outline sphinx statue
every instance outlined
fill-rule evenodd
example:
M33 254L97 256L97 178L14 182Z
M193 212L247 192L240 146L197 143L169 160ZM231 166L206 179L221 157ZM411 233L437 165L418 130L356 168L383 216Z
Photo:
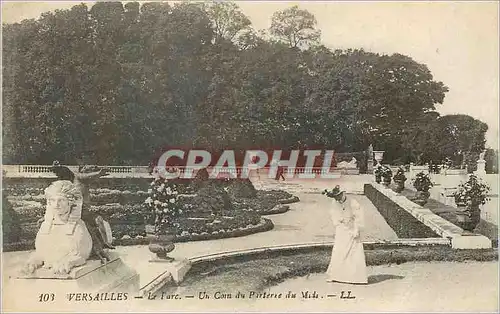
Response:
M347 169L356 168L357 166L357 161L355 157L352 157L351 161L349 162L343 161L338 163L337 166L338 168L343 169Z
M45 216L36 237L35 244L35 252L30 256L23 269L25 273L30 274L42 267L50 270L55 274L68 274L75 267L84 265L89 258L92 251L92 238L85 224L81 218L83 198L80 189L72 182L68 180L59 180L52 183L45 191L47 202Z
M108 222L106 221L100 216L90 211L90 206L91 202L90 197L90 191L89 186L91 182L103 176L107 175L107 170L96 166L84 165L80 166L77 172L74 172L67 167L60 165L59 161L54 161L52 170L60 180L68 180L74 183L75 185L80 191L82 195L82 206L81 217L91 235L93 245L91 257L95 257L99 259L104 263L110 260L109 254L106 251L106 249L114 249L111 243L112 241L112 233Z

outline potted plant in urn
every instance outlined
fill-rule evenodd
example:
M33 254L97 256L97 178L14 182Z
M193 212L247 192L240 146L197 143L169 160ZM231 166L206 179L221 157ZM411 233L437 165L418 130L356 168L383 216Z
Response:
M392 178L392 170L387 166L382 166L381 169L381 174L383 182L383 183L386 187L390 185Z
M425 172L421 172L416 175L416 176L414 180L413 185L417 191L415 198L413 201L418 204L422 206L427 203L428 200L430 196L430 192L429 191L433 184L428 174L423 173Z
M401 167L399 167L396 174L393 178L393 180L396 184L396 186L395 191L398 193L402 192L404 190L404 186L405 182L407 179L404 173L405 172L403 168Z
M462 228L466 231L473 232L480 220L480 205L484 205L489 199L487 196L491 188L475 175L471 174L467 182L459 184L457 191L453 193L458 210L457 213L457 218Z
M175 236L179 227L178 220L179 215L182 214L182 207L178 199L179 195L177 183L172 180L169 180L158 177L151 184L151 189L149 189L149 197L145 200L146 212L146 231L148 238L150 238L149 250L156 254L157 259L154 261L169 261L174 260L166 255L173 250L175 247L174 242Z

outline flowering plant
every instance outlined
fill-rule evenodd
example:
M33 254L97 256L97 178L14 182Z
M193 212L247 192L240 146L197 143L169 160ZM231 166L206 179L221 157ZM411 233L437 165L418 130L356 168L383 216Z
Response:
M428 174L426 174L423 172L419 172L416 176L413 182L413 185L417 191L423 191L427 192L434 185L431 180Z
M467 182L461 183L458 187L457 191L453 193L454 198L457 205L462 205L474 206L483 205L490 200L487 196L491 188L475 175L471 174Z
M401 166L397 171L396 175L393 177L394 181L403 181L403 182L407 180L407 179L404 173L404 170Z
M168 231L175 233L179 227L178 218L183 212L183 207L179 201L178 183L158 177L151 183L151 188L148 190L149 196L145 201L146 210L146 218L148 222L154 222L154 231L156 235L168 233Z
M387 166L382 166L381 170L381 174L384 179L388 180L392 178L392 170Z

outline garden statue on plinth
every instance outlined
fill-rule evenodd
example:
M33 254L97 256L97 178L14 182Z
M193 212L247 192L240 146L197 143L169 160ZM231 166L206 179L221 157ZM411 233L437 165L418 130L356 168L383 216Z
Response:
M477 161L477 167L476 174L483 176L486 174L486 170L485 168L486 164L486 160L484 159L486 152L486 150L485 150L481 153L480 154L479 158Z
M466 182L460 184L456 192L453 193L458 210L457 215L459 226L466 231L471 232L476 228L480 221L480 206L485 204L489 201L488 194L491 188L487 185L479 178L475 175L471 174Z
M47 202L45 216L35 239L35 252L30 256L13 283L15 290L20 292L28 290L34 293L46 293L48 288L50 292L62 294L70 292L128 292L135 293L139 291L139 274L127 265L115 254L107 254L108 261L103 266L102 261L90 258L94 246L93 238L82 218L84 202L84 198L79 186L69 180L59 180L52 183L45 191Z
M41 267L49 270L54 274L68 274L72 268L85 264L91 253L92 249L92 239L81 217L83 198L81 192L75 184L67 180L54 181L45 191L45 195L47 200L45 218L37 234L35 244L36 249L25 265L24 272L29 274Z
M105 249L114 249L111 243L112 239L111 230L108 222L107 222L100 216L90 211L90 207L91 203L89 187L91 182L103 176L107 175L107 170L96 166L80 166L78 172L71 171L68 167L60 165L59 161L54 161L52 170L60 180L68 180L74 183L76 187L80 190L82 197L83 204L82 202L81 218L84 222L92 238L92 254L103 263L110 260L109 254L107 253Z

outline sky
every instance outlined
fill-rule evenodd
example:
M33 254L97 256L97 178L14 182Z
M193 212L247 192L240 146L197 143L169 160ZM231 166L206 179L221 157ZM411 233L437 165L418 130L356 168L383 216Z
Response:
M318 28L322 33L322 44L334 49L362 48L368 51L385 54L400 53L411 57L416 61L427 65L437 81L442 81L450 90L445 97L444 103L436 105L436 110L442 114L467 114L488 124L487 146L497 148L499 135L499 38L498 21L499 1L469 1L417 2L337 1L295 2L281 1L236 1L243 13L249 17L255 29L269 29L272 13L296 5L313 13L318 22ZM59 9L66 9L82 2L8 2L2 1L2 23L18 22L26 18L37 18L43 12Z

